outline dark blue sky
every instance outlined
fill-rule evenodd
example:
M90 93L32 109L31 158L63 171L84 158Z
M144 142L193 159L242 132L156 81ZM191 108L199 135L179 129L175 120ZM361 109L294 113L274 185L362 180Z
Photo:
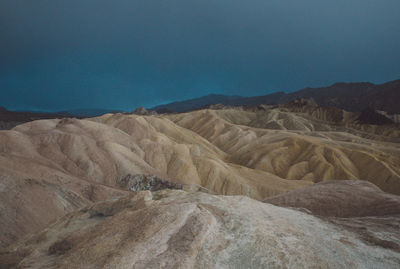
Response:
M12 109L58 110L76 108L113 108L131 110L138 106L148 106L215 93L234 95L263 95L276 90L290 91L309 86L324 86L340 81L367 81L379 83L400 78L400 0L245 0L24 0L0 0L0 105Z

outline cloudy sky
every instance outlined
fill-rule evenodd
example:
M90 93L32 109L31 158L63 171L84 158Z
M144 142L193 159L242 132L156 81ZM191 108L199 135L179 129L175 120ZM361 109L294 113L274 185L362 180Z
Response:
M290 91L309 86L323 86L342 81L367 81L379 83L400 78L400 0L394 0L171 0L0 0L0 105L12 109L34 109L51 111L78 108L111 108L131 110L138 106L152 106L157 104L215 93L234 95L264 95L276 90Z

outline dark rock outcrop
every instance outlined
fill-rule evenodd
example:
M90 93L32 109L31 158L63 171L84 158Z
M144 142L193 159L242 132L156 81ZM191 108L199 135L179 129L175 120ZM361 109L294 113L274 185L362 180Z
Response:
M177 183L172 182L161 179L153 175L141 175L143 174L131 175L129 174L119 181L120 187L127 190L136 191L142 191L147 190L152 191L156 191L164 189L182 189L182 185Z
M365 108L367 109L362 110L358 118L357 119L358 122L362 124L385 125L388 124L394 124L393 120L392 120L384 115L379 113L375 110L372 108Z
M158 113L155 111L149 111L145 108L143 107L139 107L137 108L132 112L133 114L142 115L155 115Z

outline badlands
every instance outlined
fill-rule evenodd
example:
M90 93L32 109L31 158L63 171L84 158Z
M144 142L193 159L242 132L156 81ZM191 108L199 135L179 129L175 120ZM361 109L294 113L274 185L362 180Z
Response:
M400 129L397 123L380 124L378 112L348 112L340 109L310 105L300 100L286 105L245 108L231 108L222 106L179 114L143 115L115 113L87 119L53 119L32 121L0 132L0 263L0 268L400 268Z

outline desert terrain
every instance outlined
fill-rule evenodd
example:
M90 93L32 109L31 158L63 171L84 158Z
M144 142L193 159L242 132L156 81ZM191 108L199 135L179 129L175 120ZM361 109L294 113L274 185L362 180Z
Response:
M219 106L183 113L153 115L126 113L106 114L95 118L79 119L69 118L31 121L0 132L0 248L0 268L69 268L74 264L79 268L299 268L363 268L369 264L376 268L396 268L400 263L400 237L399 232L400 196L400 129L398 124L383 122L379 112L351 112L331 107L321 107L299 100L285 105L261 106L247 108ZM157 188L148 188L155 184L154 177L161 180Z

